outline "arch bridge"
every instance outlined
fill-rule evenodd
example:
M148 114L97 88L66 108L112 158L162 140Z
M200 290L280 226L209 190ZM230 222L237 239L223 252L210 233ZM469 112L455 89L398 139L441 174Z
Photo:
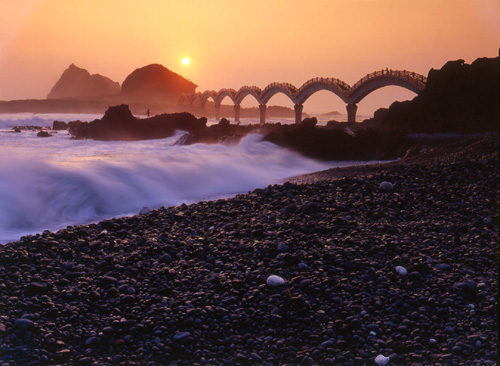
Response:
M427 80L425 76L410 71L385 69L370 73L359 80L352 86L339 79L318 77L309 80L298 88L289 83L272 83L262 89L256 86L243 86L238 90L225 88L218 91L213 90L188 94L184 94L180 97L179 104L191 106L198 100L203 110L208 99L212 99L215 105L216 115L216 120L219 120L222 101L227 97L234 103L234 111L235 121L240 121L240 104L248 96L254 97L259 104L261 125L265 123L267 102L275 95L281 93L287 96L294 103L295 117L295 123L301 122L303 105L308 98L318 91L326 90L333 93L346 103L348 122L356 122L357 104L370 93L385 86L400 86L418 94L425 87Z

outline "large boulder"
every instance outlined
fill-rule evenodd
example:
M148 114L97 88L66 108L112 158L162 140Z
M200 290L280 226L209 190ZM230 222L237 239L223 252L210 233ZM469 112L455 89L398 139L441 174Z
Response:
M98 97L116 95L120 93L121 89L119 83L115 82L107 77L97 74L92 75L86 70L71 64L64 72L48 94L47 99L60 99L88 97Z

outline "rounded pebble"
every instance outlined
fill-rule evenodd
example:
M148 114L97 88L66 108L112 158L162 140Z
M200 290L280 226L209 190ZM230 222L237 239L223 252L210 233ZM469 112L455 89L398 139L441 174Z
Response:
M267 279L267 284L271 286L280 286L285 284L286 282L282 277L275 275L270 275Z
M379 189L383 191L388 192L393 190L393 184L391 182L385 181L379 185Z
M390 359L390 358L383 355L378 355L377 357L376 355L375 361L377 364L378 365L387 365L389 363Z
M405 267L401 266L396 266L395 271L396 269L396 272L402 276L406 276L408 273Z

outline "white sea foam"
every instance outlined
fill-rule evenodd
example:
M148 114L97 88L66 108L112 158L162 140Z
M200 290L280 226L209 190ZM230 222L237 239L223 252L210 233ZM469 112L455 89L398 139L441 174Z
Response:
M137 213L144 206L154 207L175 205L244 192L276 182L283 178L327 168L332 165L311 160L267 142L261 142L261 135L250 135L234 146L198 144L187 146L173 146L182 133L168 139L131 142L107 142L88 140L81 141L71 140L66 131L56 133L51 138L38 138L35 131L24 131L20 133L7 132L11 127L19 125L32 125L51 126L54 120L92 120L99 117L94 115L41 115L19 114L15 115L0 115L0 165L0 242L15 240L23 235L42 231L46 229L54 230L69 225L94 221L106 218Z
M91 115L44 115L16 114L10 115L0 115L0 135L0 243L19 239L21 235L32 234L46 229L56 230L65 226L96 221L106 218L136 214L145 206L155 207L176 205L242 193L277 182L288 177L324 169L342 164L337 162L327 163L315 161L270 143L261 141L261 136L257 134L247 136L234 146L198 144L187 146L174 146L181 133L166 139L131 142L108 142L88 140L72 140L66 131L61 131L48 138L36 137L36 131L24 131L20 133L5 132L15 125L36 125L51 126L54 120L68 121L77 119L90 121L101 116Z

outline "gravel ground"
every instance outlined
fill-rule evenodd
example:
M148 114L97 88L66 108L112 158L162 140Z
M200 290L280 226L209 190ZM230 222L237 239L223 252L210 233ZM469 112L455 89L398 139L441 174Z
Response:
M414 149L406 159L383 165L330 170L306 176L228 199L154 210L146 214L30 236L0 248L0 365L374 365L378 364L401 365L495 365L497 356L497 302L499 199L498 135L484 135L436 143ZM274 286L266 282L271 275L281 276L286 283ZM392 191L378 188L384 180L393 183Z

